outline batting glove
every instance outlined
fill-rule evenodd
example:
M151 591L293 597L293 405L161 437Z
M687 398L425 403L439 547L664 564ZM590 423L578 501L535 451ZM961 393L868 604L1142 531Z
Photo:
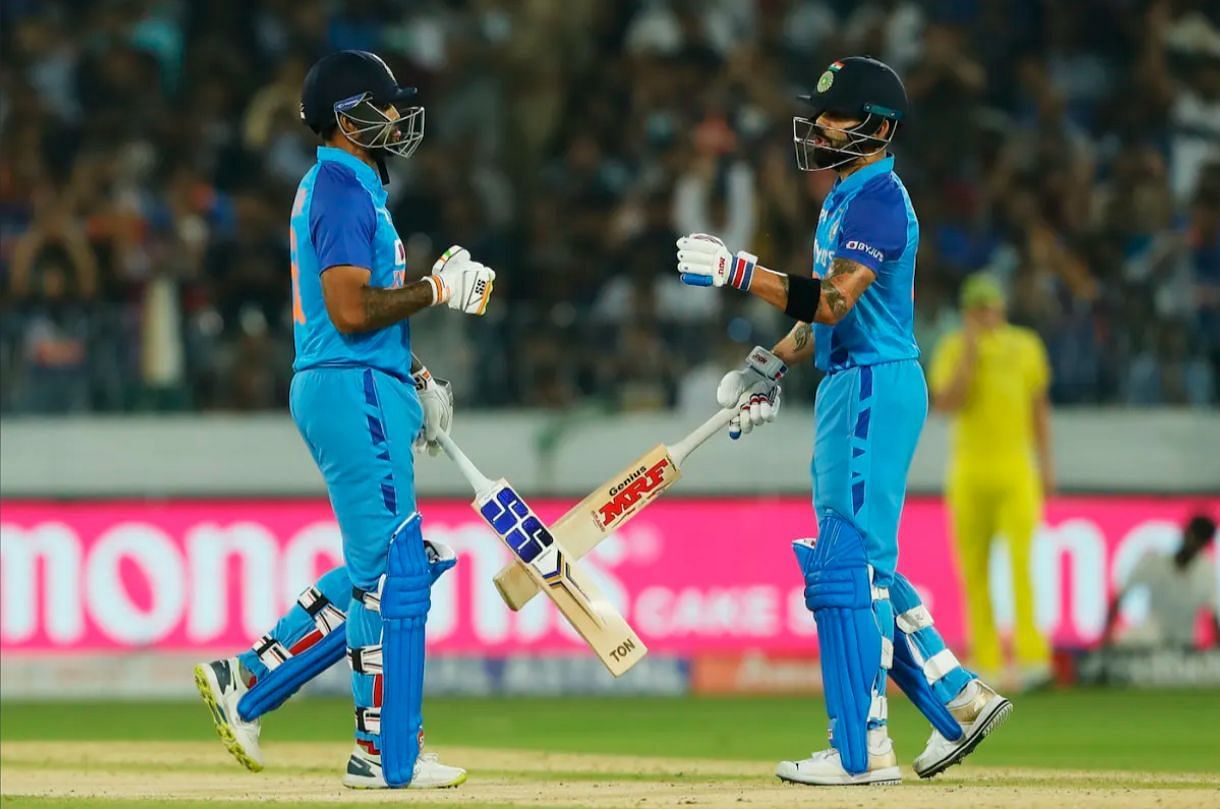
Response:
M421 368L411 375L424 415L423 426L413 442L413 449L418 454L425 450L434 458L442 452L437 439L439 433L449 431L453 417L453 395L450 383L442 379L434 378L426 368Z
M727 284L744 291L749 290L757 265L757 256L741 250L735 256L731 254L721 239L709 234L695 233L681 238L677 241L678 271L682 282L688 285L721 287Z
M780 408L782 391L780 381L787 370L786 365L775 354L757 345L747 358L743 368L729 372L722 378L717 391L718 402L722 408L738 407L738 412L729 423L729 437L734 440L750 432L757 426L774 421Z
M495 271L471 259L469 251L455 244L439 257L432 267L432 274L425 277L433 286L434 296L433 305L447 303L450 308L477 316L485 313L492 291L496 275Z
M423 541L428 565L431 583L434 584L441 575L456 565L457 561L456 553L452 547L439 541L425 538Z

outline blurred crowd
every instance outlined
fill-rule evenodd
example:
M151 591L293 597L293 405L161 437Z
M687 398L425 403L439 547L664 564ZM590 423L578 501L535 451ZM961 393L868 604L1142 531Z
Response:
M499 272L492 311L482 320L425 313L414 328L416 350L468 406L705 408L720 374L756 343L769 345L787 329L784 318L740 295L677 287L673 241L687 231L709 231L791 273L809 267L812 229L834 175L795 169L790 119L827 62L863 52L886 60L904 77L915 110L893 148L922 223L916 294L918 337L926 355L957 320L956 292L967 275L986 270L1004 280L1014 322L1034 327L1049 345L1056 403L1216 406L1220 366L1220 5L1206 0L632 0L247 0L241 3L176 0L4 0L0 83L0 407L6 412L283 408L292 357L286 223L295 185L314 160L315 138L298 120L299 86L311 61L336 48L361 48L384 54L402 82L417 85L428 115L424 143L410 162L391 160L390 206L416 276L448 245L459 242ZM806 369L793 375L789 399L811 398L816 376Z

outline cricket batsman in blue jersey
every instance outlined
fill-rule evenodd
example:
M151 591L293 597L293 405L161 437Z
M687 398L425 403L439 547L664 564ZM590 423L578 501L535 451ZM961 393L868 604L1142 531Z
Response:
M897 74L871 57L849 57L829 65L805 100L813 109L808 117L794 117L794 144L800 170L833 169L839 177L824 202L815 233L812 273L787 274L762 267L757 257L743 250L733 255L717 237L695 233L678 240L678 270L684 283L700 286L731 286L759 297L799 322L771 351L756 346L741 369L726 374L717 393L722 407L749 396L729 428L732 438L774 419L780 402L780 381L788 366L811 357L825 374L815 397L816 430L812 466L818 539L795 541L794 550L805 584L805 600L816 621L832 747L804 760L780 762L776 773L781 780L816 785L897 783L901 775L887 730L886 680L891 677L933 725L932 737L913 765L918 775L929 778L963 759L1012 711L1011 703L962 667L942 640L916 590L897 570L897 535L909 466L927 413L928 393L913 332L913 283L919 236L918 220L887 148L908 112L907 94Z
M342 536L345 565L323 575L255 646L233 657L196 666L195 681L227 749L249 770L261 770L260 717L284 702L307 681L345 657L351 667L356 739L342 783L352 788L453 787L465 781L466 772L421 753L424 634L432 583L457 561L451 548L424 538L414 492L413 450L432 447L453 416L448 385L435 378L412 356L409 317L426 308L443 304L469 315L484 314L496 274L455 245L445 252L422 280L407 283L405 252L386 207L387 156L409 157L423 138L424 110L379 57L364 51L342 51L324 57L308 73L302 90L301 118L322 139L316 162L299 184L290 218L292 300L296 356L290 394L290 412L323 477Z

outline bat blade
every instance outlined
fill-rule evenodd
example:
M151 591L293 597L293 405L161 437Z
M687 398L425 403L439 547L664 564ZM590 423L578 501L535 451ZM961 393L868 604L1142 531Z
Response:
M563 538L547 527L505 480L500 479L484 494L476 498L472 506L509 547L520 563L513 563L512 569L521 571L536 592L543 590L612 674L617 677L626 672L647 654L646 646L622 616L608 601L592 581L573 563L576 558L563 542Z
M681 478L681 469L671 456L668 447L663 444L655 447L601 485L552 525L552 533L559 538L574 560L582 558L607 536L628 522L653 500ZM493 580L505 603L513 610L521 610L540 590L521 564L511 563L497 573Z

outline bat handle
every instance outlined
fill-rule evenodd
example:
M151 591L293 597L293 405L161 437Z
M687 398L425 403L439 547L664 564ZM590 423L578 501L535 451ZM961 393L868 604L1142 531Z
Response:
M726 426L737 411L737 407L722 409L670 448L670 454L676 465L680 467L688 455Z
M438 442L444 451L456 465L475 491L477 497L494 488L494 483L479 471L473 463L447 433L442 431L438 433Z

